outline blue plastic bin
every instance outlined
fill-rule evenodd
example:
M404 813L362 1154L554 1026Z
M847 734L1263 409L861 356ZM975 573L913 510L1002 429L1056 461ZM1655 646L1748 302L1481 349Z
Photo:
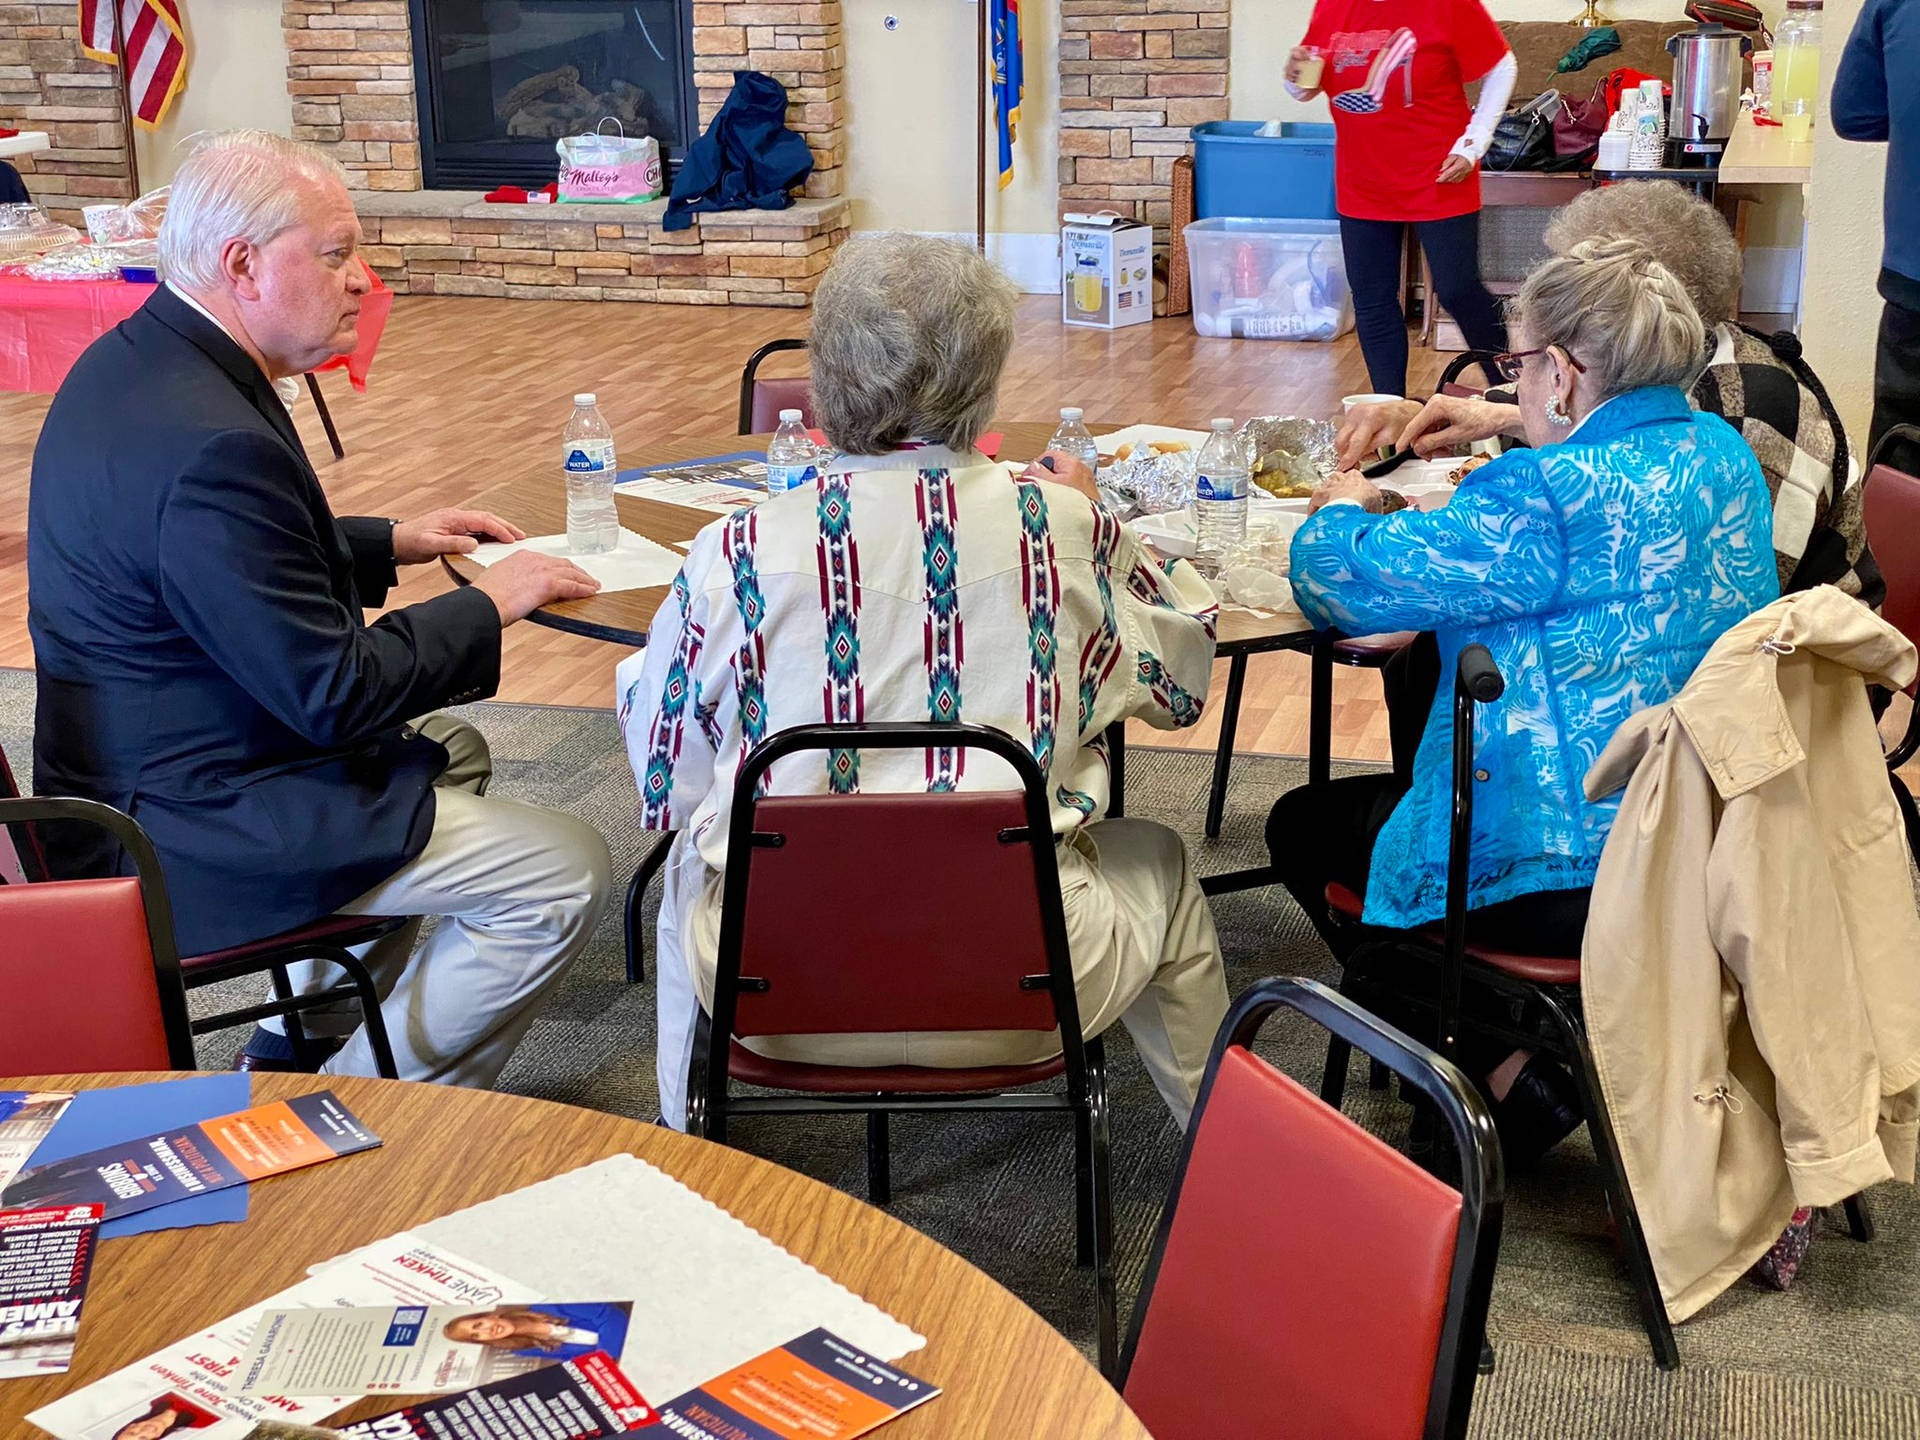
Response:
M1192 127L1195 159L1196 218L1334 219L1334 127L1331 123L1285 122L1280 136L1261 136L1261 121L1215 121Z

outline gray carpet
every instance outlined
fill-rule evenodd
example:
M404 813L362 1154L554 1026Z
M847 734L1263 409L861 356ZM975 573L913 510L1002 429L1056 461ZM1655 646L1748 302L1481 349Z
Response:
M1836 1211L1787 1295L1740 1284L1679 1332L1685 1368L1669 1376L1654 1370L1605 1230L1606 1216L1590 1148L1572 1141L1512 1186L1490 1325L1500 1362L1478 1391L1472 1434L1487 1437L1779 1437L1783 1440L1920 1436L1920 1209L1910 1188L1886 1184L1870 1196L1881 1235L1871 1246L1851 1242ZM1065 1123L1006 1115L895 1121L893 1212L1002 1281L1084 1349L1092 1349L1092 1285L1072 1264L1071 1147ZM503 1089L647 1119L654 1114L652 986L625 984L617 906L503 1078ZM606 712L484 703L463 712L489 736L496 763L495 792L568 810L602 829L621 872L630 873L647 838L638 829L630 777L612 716ZM1199 837L1210 763L1206 756L1138 749L1130 755L1130 811L1185 833L1203 874L1257 862L1270 799L1305 778L1298 761L1247 757L1236 762L1225 836L1210 844ZM1123 1307L1136 1291L1177 1152L1177 1136L1120 1028L1108 1037L1115 1116L1116 1226ZM1332 978L1330 957L1284 892L1263 889L1219 898L1214 904L1234 992L1263 976L1290 973ZM736 1121L736 1144L856 1194L864 1194L864 1135L854 1118ZM31 732L31 675L0 670L0 744L24 772ZM1303 1020L1270 1024L1262 1052L1298 1078L1316 1082L1323 1041ZM1348 1108L1390 1139L1405 1129L1405 1110L1366 1088L1356 1067ZM238 1037L208 1036L200 1054L208 1067L228 1063ZM1351 1300L1327 1296L1329 1324ZM1273 1224L1284 1229L1288 1202L1280 1196Z

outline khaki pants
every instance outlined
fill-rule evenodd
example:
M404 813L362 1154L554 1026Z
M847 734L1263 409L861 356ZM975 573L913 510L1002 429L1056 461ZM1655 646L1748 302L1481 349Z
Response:
M418 723L415 729L447 747L451 762L436 784L434 828L425 848L412 862L341 909L343 914L415 916L415 922L360 951L384 1000L382 1008L400 1079L491 1087L520 1042L549 992L591 936L610 894L611 866L604 838L591 827L553 811L483 795L492 768L485 740L471 725L437 714ZM303 1028L317 1036L353 1035L325 1067L325 1073L374 1075L375 1061L353 1004L302 1014ZM340 978L336 966L305 962L288 968L296 993L322 989ZM438 917L433 931L414 954L422 916Z
M1214 921L1178 835L1148 821L1122 819L1100 822L1057 846L1063 906L1084 1034L1097 1036L1117 1020L1125 1024L1162 1098L1183 1128L1188 1120L1228 998ZM708 870L683 832L667 864L658 935L658 1080L664 1119L677 1128L685 1129L686 1084L697 1015L710 1004L718 947L722 877ZM1011 1032L930 1032L812 1036L746 1041L755 1050L776 1058L855 1066L916 1065L942 1067L1032 1063L1060 1053L1057 1036L1015 1030Z

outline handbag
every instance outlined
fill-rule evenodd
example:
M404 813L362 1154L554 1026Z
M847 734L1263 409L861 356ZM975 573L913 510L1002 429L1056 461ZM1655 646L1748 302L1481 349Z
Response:
M1690 0L1683 12L1688 18L1700 23L1718 23L1730 30L1752 33L1765 31L1764 17L1758 7L1745 0Z
M1560 103L1560 92L1550 88L1506 114L1497 122L1483 162L1487 169L1502 172L1540 169L1555 157L1552 117Z
M1602 80L1587 99L1570 101L1563 99L1555 110L1551 124L1554 154L1561 159L1577 156L1590 157L1597 152L1600 136L1605 132L1613 110L1606 95L1606 81Z
M560 138L555 145L559 156L558 199L565 202L634 202L656 199L662 192L659 144L653 137L626 137L618 117L605 117L595 132ZM622 132L611 137L601 132L610 119Z

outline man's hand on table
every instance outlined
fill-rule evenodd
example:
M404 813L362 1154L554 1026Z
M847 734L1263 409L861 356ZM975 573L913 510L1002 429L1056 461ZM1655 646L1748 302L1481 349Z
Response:
M1021 476L1023 481L1050 483L1063 485L1078 491L1096 504L1102 503L1093 472L1078 458L1059 451L1049 451L1041 458L1053 461L1051 470L1037 459L1028 466Z
M1382 494L1378 487L1355 470L1338 471L1316 488L1309 502L1308 513L1312 514L1329 503L1340 500L1357 501L1368 513L1380 513L1383 505Z
M1523 424L1519 407L1480 399L1436 394L1405 423L1393 442L1396 449L1412 448L1421 458L1429 458L1454 448L1506 434L1523 435Z
M473 588L487 595L499 610L503 627L513 624L546 605L558 601L586 598L600 591L600 583L570 560L529 550L519 551L488 567L472 582Z
M491 512L458 508L442 508L408 521L395 522L392 534L393 557L397 565L425 564L444 555L472 553L483 540L514 542L527 538L523 531Z

